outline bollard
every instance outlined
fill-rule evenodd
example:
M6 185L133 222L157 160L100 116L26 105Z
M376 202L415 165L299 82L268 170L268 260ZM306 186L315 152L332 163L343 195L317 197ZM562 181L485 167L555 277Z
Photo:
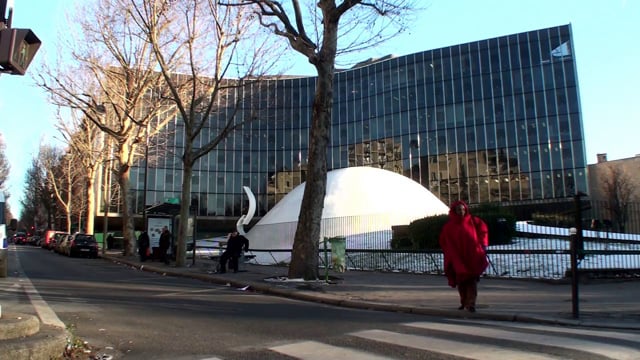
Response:
M4 278L7 277L8 267L8 252L6 248L0 248L0 278Z

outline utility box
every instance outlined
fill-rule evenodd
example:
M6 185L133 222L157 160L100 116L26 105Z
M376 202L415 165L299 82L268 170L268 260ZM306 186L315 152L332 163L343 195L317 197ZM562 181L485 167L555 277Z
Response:
M333 237L326 240L330 243L331 251L331 261L334 271L341 272L346 272L346 237Z

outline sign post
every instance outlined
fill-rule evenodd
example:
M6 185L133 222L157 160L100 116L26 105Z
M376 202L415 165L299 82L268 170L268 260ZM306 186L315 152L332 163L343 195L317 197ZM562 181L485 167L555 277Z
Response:
M0 191L0 278L4 278L7 277L8 269L8 243L6 227L5 210L5 199L4 194Z

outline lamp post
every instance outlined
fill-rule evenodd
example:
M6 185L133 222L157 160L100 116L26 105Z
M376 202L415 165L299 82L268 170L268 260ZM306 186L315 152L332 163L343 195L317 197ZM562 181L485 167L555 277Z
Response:
M0 225L2 225L6 224L5 213L5 198L4 194L0 191Z
M105 144L105 155L108 148L109 150L108 155L104 162L104 172L103 209L103 233L102 250L102 254L105 254L106 252L108 233L108 214L110 205L111 191L111 154L110 143L107 139L107 135L103 133Z
M193 234L192 245L193 243L192 252L192 266L195 265L196 257L196 246L197 224L197 214L199 206L199 202L197 197L192 197L190 207L193 212Z
M145 160L144 181L143 188L143 231L147 231L147 201L148 173L149 169L148 164L149 137L149 122L147 122L146 129L146 133L145 150L144 154Z

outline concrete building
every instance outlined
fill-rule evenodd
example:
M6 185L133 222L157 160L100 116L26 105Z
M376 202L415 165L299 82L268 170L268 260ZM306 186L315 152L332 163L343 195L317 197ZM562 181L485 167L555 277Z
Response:
M591 201L591 208L588 214L593 220L598 220L600 227L606 227L610 230L636 233L640 233L640 154L630 158L611 160L607 160L607 154L597 154L597 163L588 165L589 196Z

